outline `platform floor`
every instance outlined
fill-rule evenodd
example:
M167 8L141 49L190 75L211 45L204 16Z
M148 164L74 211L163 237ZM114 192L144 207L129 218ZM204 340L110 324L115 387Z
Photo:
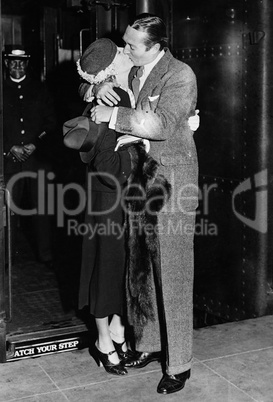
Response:
M15 249L11 271L12 319L7 325L7 335L25 334L29 332L44 331L56 328L71 327L79 325L83 323L79 318L76 311L77 301L78 284L80 271L81 247L79 240L71 237L65 237L58 233L54 235L54 245L56 249L53 267L49 268L44 264L37 261L35 254L29 240L32 235L18 226L14 248ZM8 272L6 272L5 279L7 304L8 306Z
M94 360L89 354L88 349L45 356L37 358L11 362L0 365L0 401L49 402L75 401L80 402L106 401L117 402L167 401L192 402L273 402L273 316L267 316L243 321L212 326L194 330L194 359L191 378L182 391L168 396L161 395L156 392L156 386L162 375L160 365L154 362L140 370L130 369L128 376L122 377L113 376L105 372L103 368L98 368Z

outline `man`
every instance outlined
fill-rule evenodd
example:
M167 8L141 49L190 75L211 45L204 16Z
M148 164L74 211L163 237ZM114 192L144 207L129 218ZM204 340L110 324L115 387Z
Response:
M150 154L159 164L159 172L167 178L172 187L172 197L158 216L158 229L160 246L161 272L154 270L153 300L158 310L154 320L149 320L143 329L143 335L136 348L145 351L137 359L125 367L141 368L153 361L165 358L166 369L157 388L158 393L168 394L181 390L190 376L192 356L192 334L193 247L195 212L198 201L198 168L196 151L192 133L188 125L188 118L194 114L197 96L196 77L189 66L175 59L164 45L166 37L166 26L160 18L153 16L144 16L128 26L123 37L125 44L124 52L128 54L134 65L129 76L129 85L134 89L134 79L139 76L140 86L136 101L136 110L123 107L109 107L101 105L94 107L91 112L92 120L98 123L109 122L109 126L119 132L149 139L151 144ZM98 89L96 96L109 105L117 102L115 93L109 83ZM139 75L138 67L144 67Z
M32 239L35 245L38 260L51 268L52 262L52 236L50 219L45 210L41 212L41 208L47 198L46 183L38 183L38 170L42 179L46 181L46 173L50 171L49 158L43 150L44 146L43 137L52 134L55 128L55 118L53 102L44 85L30 76L28 69L30 56L19 46L8 53L4 54L4 60L7 71L7 77L3 83L3 115L4 137L4 171L6 184L11 196L11 208L16 213L13 217L12 232L16 235L17 218L20 213L19 209L23 210L23 199L28 202L28 209L39 210L42 214L35 212L31 215ZM42 204L39 205L39 197Z

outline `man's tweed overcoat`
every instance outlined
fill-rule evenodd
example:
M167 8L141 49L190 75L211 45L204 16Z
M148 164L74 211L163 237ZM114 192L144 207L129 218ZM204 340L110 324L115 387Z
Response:
M137 346L138 350L151 352L161 350L166 351L167 374L176 374L187 370L191 367L192 351L192 330L193 326L192 313L193 270L194 272L193 247L195 212L198 202L198 167L196 151L193 134L188 125L188 118L194 114L197 98L196 76L188 65L174 58L167 48L165 54L154 67L145 82L140 92L135 110L119 107L116 124L116 131L121 133L134 135L152 140L150 154L159 164L158 173L162 173L172 186L172 196L158 216L158 227L160 243L161 272L154 272L154 290L153 294L154 302L158 308L158 314L155 321L151 321L145 326L142 339ZM134 67L129 76L129 86L135 71Z

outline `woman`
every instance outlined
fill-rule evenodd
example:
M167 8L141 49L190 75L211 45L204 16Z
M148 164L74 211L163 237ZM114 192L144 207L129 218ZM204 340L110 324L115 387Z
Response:
M133 352L127 349L122 318L124 314L124 284L125 262L124 227L124 214L120 202L120 193L131 172L131 162L129 154L125 147L115 152L117 136L113 130L109 130L106 124L96 125L89 120L88 135L84 134L84 140L79 150L82 160L87 163L88 171L88 206L85 218L86 227L92 228L92 237L89 233L83 238L82 263L79 296L79 309L89 305L90 314L94 315L98 333L98 338L92 352L95 359L103 364L107 372L118 375L128 374L122 363L133 356ZM96 84L103 81L117 79L117 85L126 86L129 72L132 66L132 62L111 40L102 38L92 43L86 50L77 64L79 73L82 78L91 84ZM134 101L133 96L117 87L117 91L121 97L121 105L131 106ZM69 147L69 133L66 129L64 141ZM88 110L92 107L91 102L84 114L88 116ZM67 122L66 126L71 128L73 124ZM87 148L91 144L91 148Z
M91 192L88 186L88 193L90 197L86 214L86 227L92 227L92 237L89 233L84 238L83 242L82 265L79 298L79 309L88 305L90 313L94 316L98 332L98 339L93 350L94 357L102 362L106 370L112 374L123 375L128 373L122 364L133 357L133 352L127 349L124 333L124 325L121 319L124 313L125 267L124 222L124 212L120 203L120 194L122 187L128 179L140 160L148 160L142 146L139 154L138 146L131 146L130 149L124 146L115 151L117 134L104 123L95 127L89 118L88 135L84 134L84 139L81 144L81 159L88 164L89 179L91 183ZM90 44L77 64L80 76L90 84L95 85L106 80L115 80L121 98L120 105L135 107L134 97L128 88L128 74L132 66L130 59L108 39L100 39ZM87 109L91 109L92 103Z

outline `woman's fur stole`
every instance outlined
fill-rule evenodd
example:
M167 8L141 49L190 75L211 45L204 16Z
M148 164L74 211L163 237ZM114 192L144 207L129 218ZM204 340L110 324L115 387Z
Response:
M153 274L156 270L160 270L160 247L157 230L157 225L158 221L157 214L163 207L170 197L171 193L171 186L163 175L157 174L158 164L152 157L147 154L143 145L135 144L127 148L131 156L132 168L132 172L129 178L125 196L125 203L127 210L126 218L127 250L126 285L127 311L129 324L133 326L135 337L137 341L141 339L144 325L150 320L154 320L156 306L153 305L155 298L154 291Z

